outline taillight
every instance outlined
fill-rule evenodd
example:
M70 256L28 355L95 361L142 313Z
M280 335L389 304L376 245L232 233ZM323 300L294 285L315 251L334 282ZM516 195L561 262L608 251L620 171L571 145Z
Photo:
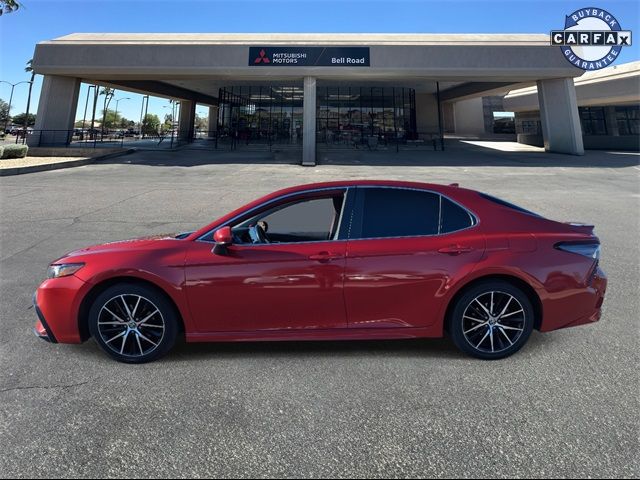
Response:
M568 252L599 260L600 256L600 244L596 242L561 242L554 245L557 249Z

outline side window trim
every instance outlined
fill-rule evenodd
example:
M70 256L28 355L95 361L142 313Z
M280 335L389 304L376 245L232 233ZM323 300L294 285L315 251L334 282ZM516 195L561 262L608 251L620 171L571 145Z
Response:
M397 186L373 185L360 185L355 187L355 196L354 207L352 213L353 218L351 223L356 227L350 229L348 239L350 241L377 240L382 239L405 238L417 238L443 236L456 233L476 227L480 222L477 216L466 207L455 200L439 192L431 190L418 188ZM438 233L434 234L414 235L393 236L362 238L362 228L364 205L364 199L363 190L369 188L403 190L416 191L438 195L439 199L438 226ZM442 201L443 197L461 208L466 212L470 219L471 224L465 228L447 232L442 232Z

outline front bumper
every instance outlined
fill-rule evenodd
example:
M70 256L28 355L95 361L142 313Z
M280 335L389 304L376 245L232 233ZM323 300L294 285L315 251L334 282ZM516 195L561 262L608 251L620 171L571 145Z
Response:
M48 325L44 316L37 303L37 292L34 292L32 302L37 315L38 320L33 330L34 334L39 338L43 340L47 341L51 343L58 343L54 335Z
M65 277L45 280L38 288L33 298L34 308L38 317L34 330L36 336L53 343L82 343L78 321L81 302L91 285L73 275Z

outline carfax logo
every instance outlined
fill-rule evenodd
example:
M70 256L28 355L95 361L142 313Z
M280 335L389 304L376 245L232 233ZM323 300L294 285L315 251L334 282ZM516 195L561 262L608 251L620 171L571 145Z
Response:
M561 46L563 54L567 60L577 67L586 70L596 70L604 68L612 64L618 56L623 46L630 46L632 35L630 30L622 30L621 26L615 17L605 10L598 8L582 8L565 17L565 30L555 30L551 32L551 46Z

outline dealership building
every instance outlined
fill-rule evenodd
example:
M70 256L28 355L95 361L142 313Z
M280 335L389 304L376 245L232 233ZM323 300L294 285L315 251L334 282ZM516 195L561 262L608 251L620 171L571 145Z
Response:
M28 143L45 146L57 143L57 132L73 130L81 82L180 101L178 136L187 142L194 137L196 104L209 107L209 136L238 138L253 142L287 142L300 147L302 164L314 165L319 144L362 141L367 138L421 142L442 136L444 131L462 133L475 128L472 124L482 99L528 88L522 96L504 100L527 114L536 113L536 139L547 151L578 155L585 153L574 78L584 74L565 59L559 47L550 47L548 35L474 34L439 35L431 34L73 34L37 44L33 61L34 71L44 77L34 134Z

